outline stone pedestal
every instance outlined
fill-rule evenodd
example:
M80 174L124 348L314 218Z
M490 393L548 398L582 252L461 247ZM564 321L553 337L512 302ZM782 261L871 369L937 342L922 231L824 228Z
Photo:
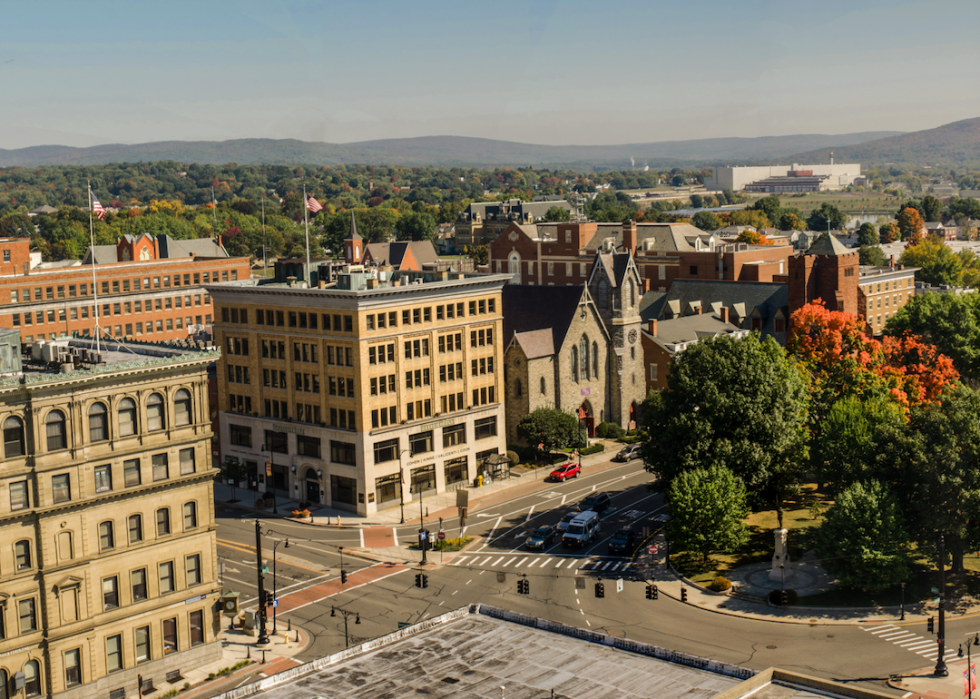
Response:
M778 582L788 576L789 571L784 569L790 564L786 550L787 546L787 538L788 530L783 528L773 530L775 541L775 552L772 561L772 567L769 573L769 579Z

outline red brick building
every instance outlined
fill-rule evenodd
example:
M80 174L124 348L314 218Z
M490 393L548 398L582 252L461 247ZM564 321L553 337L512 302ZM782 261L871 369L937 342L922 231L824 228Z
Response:
M859 271L859 254L857 249L848 249L832 235L824 234L803 254L790 258L788 280L789 308L791 313L809 303L821 300L829 310L846 312L855 316L859 315L858 290L860 276Z
M202 285L246 281L250 278L249 258L231 258L220 245L208 239L177 241L163 235L157 237L143 236L121 238L117 244L90 248L84 260L39 264L36 258L32 263L29 239L0 239L0 326L20 329L22 342L69 336L91 337L94 328L97 299L100 328L117 338L157 341L185 338L200 326L210 326L213 314L210 297Z
M598 223L512 224L490 244L491 272L517 274L521 284L562 285L585 283L595 252L630 249L646 289L667 291L674 280L681 279L772 282L774 277L785 274L793 251L790 245L759 246L731 242L683 223L659 223L643 224L627 221L621 224Z

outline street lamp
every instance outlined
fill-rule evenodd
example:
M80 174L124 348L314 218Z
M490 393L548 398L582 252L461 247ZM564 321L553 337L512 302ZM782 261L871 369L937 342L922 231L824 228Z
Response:
M270 458L268 462L269 470L266 475L266 479L273 478L271 490L269 487L268 481L267 484L266 493L271 492L273 501L274 514L278 514L276 492L275 494L274 479L275 478L274 471L274 459L273 452L270 445L269 445L263 444L261 448L262 453L268 451ZM265 447L270 446L269 450Z
M404 449L399 451L399 482L400 504L401 516L400 521L401 525L405 523L404 508L404 470L402 460L403 453L410 452L410 449Z
M273 546L273 634L277 633L277 606L278 602L277 595L277 564L276 551L279 545L284 544L284 548L289 548L288 538L276 541ZM274 533L270 530L265 533L268 536Z
M344 619L345 648L349 648L348 618L353 615L356 615L355 624L359 625L360 623L359 612L353 612L332 606L331 613L331 617L335 617L337 612L340 612Z
M906 582L900 583L901 589L901 615L900 620L903 621L905 620L904 597L904 593Z
M262 563L261 538L261 522L256 518L255 523L256 551L257 576L259 631L259 635L256 642L256 646L267 645L270 641L266 631L267 614L266 603L266 595L264 585L264 579Z
M940 596L938 610L939 623L938 630L938 656L936 665L934 671L934 675L938 677L944 677L948 676L948 672L944 658L945 624L945 559L944 536L940 534L939 541L940 591Z

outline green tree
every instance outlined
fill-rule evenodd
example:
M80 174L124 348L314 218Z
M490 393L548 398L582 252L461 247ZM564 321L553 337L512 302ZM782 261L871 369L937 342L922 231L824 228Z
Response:
M571 213L568 209L556 205L549 208L542 219L547 222L567 222L571 220Z
M904 209L897 215L897 223L901 236L901 240L910 240L916 238L922 234L924 227L924 222L918 210L910 207Z
M817 533L818 549L828 568L837 575L842 584L853 589L863 589L874 592L893 587L906 579L909 573L908 549L910 540L898 501L889 489L877 481L855 483L842 492L828 512L826 520Z
M919 241L904 251L899 260L902 265L920 268L915 274L916 279L936 285L945 285L960 286L963 280L963 259L947 247L941 238L934 236L930 236ZM905 211L915 212L912 208Z
M701 195L695 194L690 195L690 200L692 208L699 209L704 207L704 199Z
M409 240L413 241L434 240L436 235L437 225L435 218L427 213L407 212L400 217L395 225L396 236L398 240L403 241Z
M478 265L485 265L489 264L489 250L487 246L484 245L474 246L474 247L469 253L469 257Z
M785 212L780 217L778 225L779 229L783 231L802 230L806 229L806 223L800 219L796 213L792 212Z
M941 201L932 195L927 195L922 200L922 215L927 222L936 222L941 220L943 205Z
M900 232L896 223L894 222L888 222L879 227L879 238L881 243L886 244L899 240L900 236Z
M534 447L541 445L544 451L573 446L580 442L579 421L572 415L555 408L539 408L522 418L517 427L518 436Z
M237 491L238 483L246 479L250 476L250 469L245 462L233 456L226 456L220 467L220 472L222 476L233 488L233 498L230 502L237 502Z
M880 247L876 245L862 245L859 249L859 261L861 265L884 266L888 264L888 260Z
M722 223L719 217L712 212L708 211L699 211L692 216L691 223L701 230L708 232L714 231L721 227Z
M810 230L819 231L827 231L829 226L830 229L842 229L846 223L846 215L835 206L825 202L818 208L813 210L807 219L807 225Z
M777 505L781 516L781 500L796 488L808 457L807 421L809 400L805 376L797 364L773 338L753 334L743 340L728 337L706 338L689 347L676 359L669 375L667 391L651 393L644 402L642 420L645 432L658 437L644 444L643 451L646 469L656 475L658 489L667 489L679 474L704 466L725 466L742 479L758 501Z
M759 199L752 204L749 208L754 210L763 212L768 220L772 222L779 222L782 215L782 205L779 197L770 195Z
M741 546L748 539L748 530L743 520L748 514L746 489L744 483L728 469L717 465L680 473L672 482L668 495L671 517L667 526L667 535L671 545L683 550L699 553L705 562L712 552L729 552Z
M729 219L732 225L741 226L750 226L760 230L770 226L770 221L762 211L747 209L732 212Z
M923 341L936 346L941 353L949 357L960 374L972 380L980 379L980 294L962 294L930 293L915 296L886 323L884 334L897 337L907 334L919 335Z
M861 246L871 246L878 245L880 242L879 236L873 224L869 223L862 223L858 232L858 244Z

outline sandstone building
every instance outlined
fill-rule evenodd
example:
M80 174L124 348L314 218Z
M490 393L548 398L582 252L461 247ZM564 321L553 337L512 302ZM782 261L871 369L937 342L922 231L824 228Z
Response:
M211 431L207 411L207 368L217 354L126 348L102 344L96 358L94 344L82 339L57 343L51 363L22 360L17 330L0 334L0 423L3 429L3 464L0 470L0 686L12 692L14 675L23 673L25 697L50 696L64 699L137 696L137 678L142 675L144 691L168 687L181 673L220 658L216 604L221 590L216 575L210 446Z
M350 265L339 275L337 283L309 289L286 285L208 287L216 307L215 339L224 349L218 370L222 454L236 457L250 465L261 492L273 491L277 497L325 505L364 515L474 480L489 456L504 452L501 288L509 278L503 275L471 275L442 272L395 272L391 268Z

